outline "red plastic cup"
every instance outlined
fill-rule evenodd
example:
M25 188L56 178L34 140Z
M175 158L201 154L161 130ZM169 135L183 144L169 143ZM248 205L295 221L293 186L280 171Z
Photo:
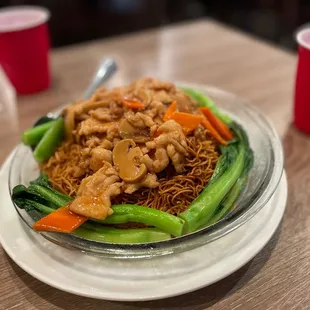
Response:
M310 111L310 26L297 32L296 38L298 45L298 61L296 77L295 91L294 114L294 123L297 128L307 134L310 134L310 123L309 119Z
M49 37L47 24L50 14L48 10L44 8L33 6L18 6L16 7L8 7L0 10L0 63L11 82L19 94L29 94L41 91L50 87L50 78L48 52L49 50Z

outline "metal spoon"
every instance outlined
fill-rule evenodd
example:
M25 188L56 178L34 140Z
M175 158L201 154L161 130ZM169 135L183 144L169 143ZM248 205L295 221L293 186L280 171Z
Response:
M104 82L105 82L116 72L117 68L116 62L111 58L107 58L102 61L100 66L91 83L87 89L84 94L83 99L85 99L89 98L98 87Z
M88 99L100 85L107 81L116 71L117 70L117 66L115 60L111 58L104 58L101 62L101 63L98 69L86 91L84 92L83 99ZM42 124L56 117L55 113L48 113L47 116L44 116L37 120L34 125L35 126Z

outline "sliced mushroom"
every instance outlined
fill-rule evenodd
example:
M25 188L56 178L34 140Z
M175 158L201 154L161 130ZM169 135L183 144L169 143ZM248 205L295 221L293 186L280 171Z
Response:
M119 132L120 136L124 139L131 139L136 142L139 143L144 143L150 140L149 129L138 129L136 128L132 125L125 119L123 119L120 123L119 128Z
M137 130L134 126L133 126L125 119L123 119L120 123L119 130L120 136L124 139L131 139L134 134L136 134Z
M147 172L147 169L145 165L141 163L141 159L143 154L139 147L136 147L136 143L131 139L125 139L118 142L115 146L113 150L113 159L114 165L118 166L119 174L120 178L129 183L133 183L138 182L143 179Z

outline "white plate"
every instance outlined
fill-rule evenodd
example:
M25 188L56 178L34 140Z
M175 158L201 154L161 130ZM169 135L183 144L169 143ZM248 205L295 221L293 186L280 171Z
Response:
M0 195L1 199L0 214L0 242L7 253L22 269L43 282L59 289L78 295L107 300L130 301L159 299L178 295L193 291L218 281L240 268L256 255L270 239L278 226L284 213L287 196L287 183L285 173L277 190L270 202L254 217L244 225L226 236L212 243L196 249L179 254L143 260L126 260L108 259L91 256L75 251L66 250L48 241L28 228L19 218L10 199L8 189L8 169L11 159L7 159L0 173Z

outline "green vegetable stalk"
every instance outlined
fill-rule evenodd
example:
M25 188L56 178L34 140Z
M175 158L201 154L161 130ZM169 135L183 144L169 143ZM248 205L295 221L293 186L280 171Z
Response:
M92 221L101 223L99 227L103 224L116 224L132 222L136 222L145 224L149 226L153 226L173 236L179 236L182 234L184 222L182 219L167 213L146 207L134 205L125 204L123 205L112 206L114 213L103 221L93 220L92 219L86 224L93 225L97 225ZM74 198L62 194L51 188L46 177L43 173L39 178L32 182L28 188L22 185L16 186L13 190L12 199L20 208L24 208L27 210L31 209L31 200L49 208L47 209L37 208L38 204L34 204L32 208L38 209L38 211L48 214L60 207L65 205ZM52 211L48 213L47 211Z
M214 173L208 185L198 197L190 206L186 211L180 214L180 217L185 220L184 231L185 233L192 232L198 229L214 223L220 219L229 211L233 204L237 199L244 188L249 170L252 168L254 159L252 150L250 149L247 135L241 126L234 122L233 121L230 125L236 136L236 141L226 147L222 147L222 156L218 162Z
M225 196L230 190L240 176L244 167L245 153L245 149L243 145L239 146L238 154L235 160L229 168L213 183L208 185L204 190L189 207L188 209L180 214L180 217L185 220L184 233L189 233L193 232L199 228L206 226L210 219ZM234 145L229 147L235 147Z
M212 225L222 219L232 208L234 204L245 187L247 179L247 175L244 175L239 178L230 191L224 199L222 203L220 205L218 209L210 220L207 225Z
M73 235L81 237L90 240L103 242L122 243L143 243L161 241L170 239L171 237L170 233L162 231L157 228L129 229L121 229L109 227L105 227L101 224L86 222L79 228L73 232ZM28 212L34 211L35 210L46 215L47 215L55 211L55 208L46 205L41 195L34 194L34 189L28 192L27 188L22 185L19 185L14 188L12 197L14 201L19 208L24 209ZM42 191L43 195L44 196L46 192ZM50 192L46 197L50 197Z
M58 193L54 190L35 184L31 184L28 188L28 191L38 195L57 207L57 208L65 205L73 199L71 197L62 195Z
M184 222L182 219L170 214L154 209L136 205L124 204L122 205L116 205L112 206L114 213L108 217L104 220L99 222L106 224L118 224L132 222L136 222L145 224L149 226L153 226L158 228L174 236L181 236L183 228Z
M44 135L36 147L33 153L34 157L38 162L42 162L50 158L55 151L56 148L61 141L63 137L64 131L64 119L60 116L51 126L45 133Z
M254 161L254 156L252 150L249 148L247 148L246 157L245 161L244 168L241 175L230 191L225 197L207 225L211 225L215 223L224 217L233 207L233 206L244 189L246 185L248 174L253 165ZM247 139L243 141L247 144Z
M212 184L214 182L229 168L236 158L237 156L237 148L231 144L227 146L221 146L221 156L218 161L212 176L209 182L208 186Z
M167 233L155 228L126 229L122 229L107 227L103 227L99 230L95 230L87 229L81 227L77 229L71 234L79 237L90 240L94 241L112 243L128 243L130 244L155 242L167 240L171 238L169 233Z
M31 146L35 146L39 143L41 139L44 135L51 127L57 121L53 120L37 126L32 128L25 131L24 132L22 136L22 142L26 145Z

